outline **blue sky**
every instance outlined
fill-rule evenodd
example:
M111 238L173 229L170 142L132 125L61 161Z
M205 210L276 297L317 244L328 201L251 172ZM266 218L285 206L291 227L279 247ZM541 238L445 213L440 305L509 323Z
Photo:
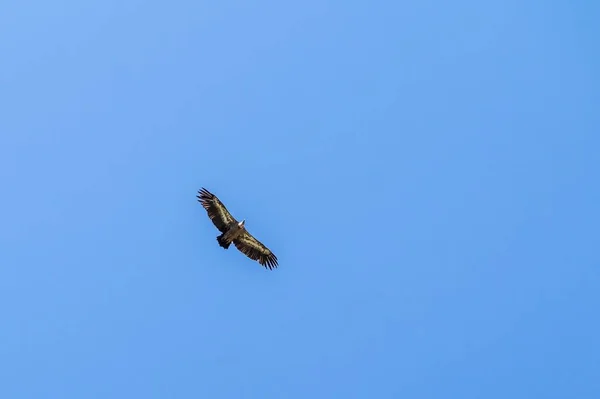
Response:
M308 0L300 2L94 1L10 1L0 4L0 181L4 190L0 200L0 397L5 398L524 398L600 398L600 354L598 226L600 222L598 172L600 74L598 2L541 1L369 2ZM223 251L215 240L217 233L194 196L202 185L218 195L247 228L278 255L280 268L269 272L234 250Z

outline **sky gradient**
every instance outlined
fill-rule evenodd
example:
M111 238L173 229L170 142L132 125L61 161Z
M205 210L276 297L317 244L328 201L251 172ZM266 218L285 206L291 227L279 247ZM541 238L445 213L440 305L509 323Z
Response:
M328 398L593 399L600 397L599 239L600 54L598 50L600 3L589 1L316 1L288 2L266 1L7 1L0 3L0 181L4 190L0 200L0 398L39 398ZM194 196L201 186L211 190L279 259L279 268L270 272L236 251L218 247L217 232Z

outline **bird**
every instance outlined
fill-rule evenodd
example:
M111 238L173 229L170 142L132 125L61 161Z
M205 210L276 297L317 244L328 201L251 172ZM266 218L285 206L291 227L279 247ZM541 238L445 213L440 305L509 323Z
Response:
M236 248L250 259L255 260L266 269L272 270L278 267L278 260L273 252L248 232L245 226L245 219L239 222L234 218L217 196L203 187L198 192L197 196L198 200L206 211L210 219L217 229L222 233L216 238L220 246L227 250L230 246L232 242Z

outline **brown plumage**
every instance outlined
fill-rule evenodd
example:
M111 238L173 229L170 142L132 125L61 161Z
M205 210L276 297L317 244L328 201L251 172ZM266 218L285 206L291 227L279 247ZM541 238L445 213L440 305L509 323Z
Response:
M228 249L231 243L241 252L250 258L257 261L266 268L271 269L278 267L278 261L276 256L264 245L250 234L244 226L245 220L238 222L230 213L222 202L213 194L204 188L201 188L198 192L197 198L207 212L209 217L213 223L222 234L217 237L218 244L225 249Z

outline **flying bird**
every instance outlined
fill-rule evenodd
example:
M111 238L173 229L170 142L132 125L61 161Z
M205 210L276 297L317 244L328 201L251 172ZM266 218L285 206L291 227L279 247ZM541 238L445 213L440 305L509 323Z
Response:
M271 269L278 267L278 261L276 256L264 245L249 233L245 227L245 219L239 222L233 217L222 202L213 194L204 188L201 188L198 192L197 198L207 213L212 222L222 234L216 237L220 246L227 250L232 242L236 248L248 257L257 261L266 268Z

